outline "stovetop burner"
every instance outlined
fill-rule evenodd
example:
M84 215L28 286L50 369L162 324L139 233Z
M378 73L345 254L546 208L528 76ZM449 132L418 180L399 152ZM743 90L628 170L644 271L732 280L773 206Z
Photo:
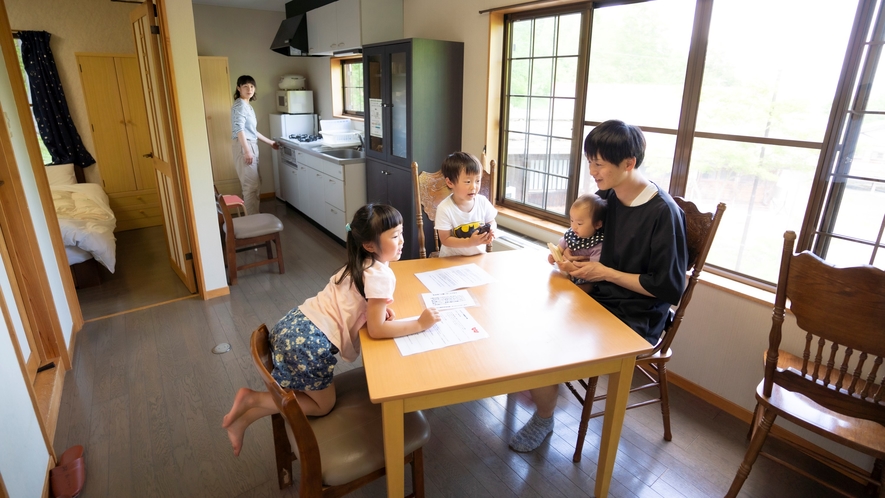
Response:
M314 142L319 140L322 138L318 135L306 134L294 134L289 136L289 138L296 141L305 143Z

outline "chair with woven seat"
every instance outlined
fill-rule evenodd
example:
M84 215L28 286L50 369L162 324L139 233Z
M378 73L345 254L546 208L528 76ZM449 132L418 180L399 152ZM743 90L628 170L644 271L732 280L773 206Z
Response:
M263 265L277 263L280 275L284 273L284 266L281 246L280 233L283 229L282 223L275 215L264 213L232 217L228 206L224 201L223 196L216 191L216 205L221 233L229 284L234 286L237 282L237 275L238 271ZM238 266L236 253L256 248L265 246L267 258ZM273 255L272 245L276 245L276 256Z
M306 417L300 407L293 391L282 388L271 375L273 366L267 328L263 324L252 333L251 344L252 358L267 389L271 394L280 413L272 416L272 422L279 488L283 489L292 485L292 461L300 460L299 497L338 497L351 492L386 474L383 439L381 405L372 403L369 397L364 368L358 368L335 375L336 403L331 412L323 417ZM405 414L404 425L404 463L411 464L413 491L409 496L420 498L424 496L423 466L422 446L430 440L430 426L421 411Z
M737 496L763 446L774 420L779 416L819 435L875 458L872 472L860 472L812 451L806 453L850 476L868 483L868 492L877 489L879 498L885 497L885 393L882 363L885 358L885 271L871 266L837 268L807 250L794 255L795 232L787 231L785 237L762 381L756 388L757 418L749 448L726 496ZM805 339L801 357L780 349L787 300L797 325ZM807 472L798 472L840 493L845 492ZM797 471L797 467L777 458L771 458Z
M419 255L421 259L428 257L424 229L424 216L426 215L431 224L435 221L437 207L451 192L447 185L441 170L431 173L424 171L419 173L419 168L417 162L413 162L411 166L414 193ZM479 193L493 202L491 182L495 174L496 164L493 159L490 163L490 172L483 170ZM433 230L435 250L430 253L429 257L437 257L439 252L439 237L437 231ZM486 251L492 252L492 244L487 244Z
M696 285L723 214L726 208L725 203L719 203L714 213L702 213L695 204L680 197L674 197L674 201L684 211L686 227L686 243L688 250L688 258L687 271L691 273L676 310L670 310L670 318L655 347L651 352L637 358L635 369L648 382L640 386L631 389L630 393L657 387L659 394L658 398L644 400L627 405L627 409L636 408L650 404L661 403L661 408L665 441L671 440L668 386L666 364L672 356L673 352L671 345L680 326ZM586 391L583 396L571 382L565 382L567 387L583 406L573 461L579 462L590 418L602 416L605 411L592 412L593 402L606 399L605 395L596 395L598 377L576 380Z

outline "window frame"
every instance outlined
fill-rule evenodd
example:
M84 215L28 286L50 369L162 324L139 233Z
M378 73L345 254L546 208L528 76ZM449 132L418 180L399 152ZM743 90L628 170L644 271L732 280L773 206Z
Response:
M507 156L507 131L505 123L509 123L509 114L508 110L510 81L510 42L512 25L515 21L576 13L582 13L582 20L579 37L578 68L576 76L575 101L573 123L582 123L585 112L589 52L586 48L592 23L592 2L581 2L534 10L526 10L509 13L504 15L504 41L502 49L502 69L501 80L499 144L498 172L497 204L556 224L568 224L568 208L561 217L547 210L534 207L525 203L509 200L505 196L505 186L507 162L503 159ZM577 197L579 178L579 170L583 165L583 144L582 127L574 126L572 132L572 143L569 156L570 167L566 192L566 206L570 205Z
M363 58L349 58L340 60L340 70L341 84L339 89L342 105L341 114L345 116L350 116L362 118L364 117L364 111L347 111L347 88L359 88L364 89L364 87L345 87L347 66L356 64L363 65ZM362 69L358 72L362 75Z

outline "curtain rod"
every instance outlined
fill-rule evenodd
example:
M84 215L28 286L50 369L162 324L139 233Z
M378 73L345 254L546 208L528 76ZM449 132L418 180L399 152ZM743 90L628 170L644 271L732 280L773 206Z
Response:
M531 1L492 8L479 11L480 15L504 10L519 9L532 6L560 6L565 5L587 3L586 0L533 0ZM598 7L621 5L644 2L649 0L597 0L592 2Z

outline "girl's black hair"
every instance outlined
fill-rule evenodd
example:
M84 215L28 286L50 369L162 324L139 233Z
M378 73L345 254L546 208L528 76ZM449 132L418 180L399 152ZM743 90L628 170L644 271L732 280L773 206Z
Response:
M234 94L234 99L238 99L242 97L240 97L239 87L245 84L250 83L257 88L256 82L255 82L254 78L249 75L241 75L237 80L237 85L236 83L237 88ZM250 99L250 101L254 101L256 98L257 90Z
M618 120L610 120L600 124L589 133L584 142L584 152L586 157L591 160L598 157L617 166L626 159L632 157L636 158L635 168L639 168L643 161L646 146L646 142L642 131L636 126L630 125Z
M373 243L379 247L382 233L403 224L403 219L399 211L392 206L381 204L367 204L359 209L354 215L347 232L346 241L347 262L341 275L335 283L339 284L349 276L360 294L365 298L364 283L364 271L367 266L365 261L370 258L373 265L376 260L374 254L365 249L364 244Z

